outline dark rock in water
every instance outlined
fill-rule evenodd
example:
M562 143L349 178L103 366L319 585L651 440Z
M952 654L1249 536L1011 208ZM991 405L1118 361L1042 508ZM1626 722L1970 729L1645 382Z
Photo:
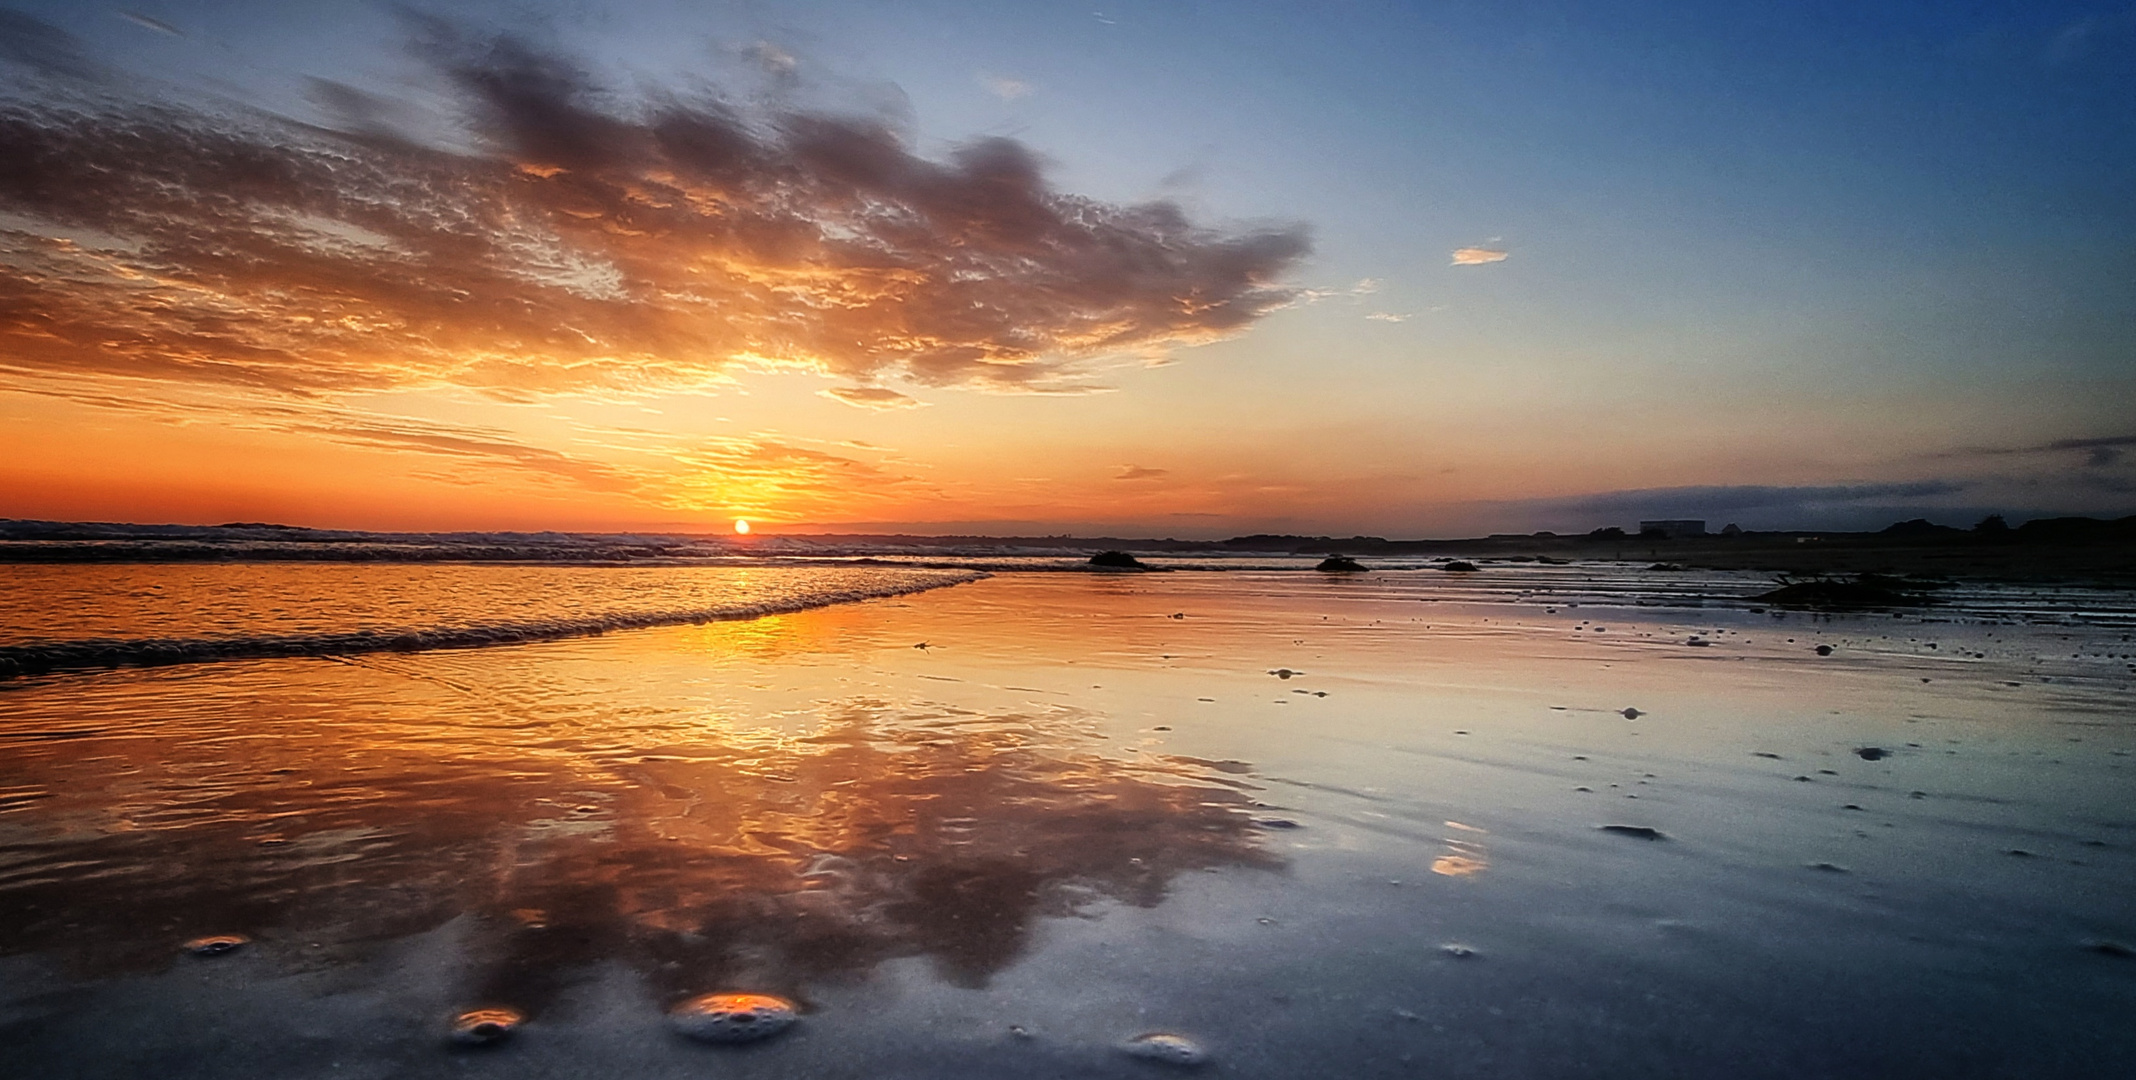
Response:
M1285 668L1271 669L1268 673L1282 679L1287 680L1295 676L1303 675L1303 672Z
M1828 862L1809 863L1809 868L1821 871L1835 873L1847 873L1847 868Z
M1934 601L1924 590L1935 587L1937 583L1901 579L1865 572L1851 581L1831 578L1818 578L1797 582L1784 577L1778 579L1780 588L1747 598L1752 601L1787 607L1827 609L1887 608L1897 606L1924 606Z
M249 938L243 935L230 934L226 935L212 935L195 938L184 943L185 950L194 956L209 957L224 955L237 950L249 943Z
M1815 649L1816 654L1820 656L1829 656L1833 654L1834 650L1831 645L1819 644Z
M1450 572L1473 572L1479 568L1474 564L1463 560L1451 560L1443 566L1442 570Z
M1665 839L1665 835L1652 827L1629 825L1611 824L1598 827L1603 831L1653 841Z
M2120 959L2136 958L2136 948L2115 940L2105 939L2090 939L2085 942L2083 947L2092 952Z
M1323 572L1363 572L1367 569L1351 557L1340 555L1333 555L1322 561L1316 569Z
M1145 570L1151 569L1129 553L1123 551L1109 550L1093 555L1089 560L1088 565L1101 568L1118 569Z
M512 1009L499 1007L470 1010L457 1016L452 1024L451 1041L458 1045L470 1047L490 1046L500 1042L518 1030L524 1020L522 1014Z
M1124 1054L1144 1060L1184 1068L1198 1067L1208 1062L1208 1054L1198 1043L1184 1036L1166 1032L1152 1032L1136 1036L1121 1043L1119 1047Z
M1854 752L1864 760L1875 761L1890 756L1891 752L1881 747L1868 746L1856 748Z
M1275 818L1258 818L1251 821L1254 826L1271 829L1295 829L1303 827L1298 822L1287 819Z
M674 1007L669 1013L669 1025L679 1033L700 1041L725 1044L753 1042L778 1034L793 1025L798 1017L792 1002L773 995L748 993L712 993L693 998Z
M1634 707L1628 707L1620 711L1620 715L1629 720L1634 720L1641 716L1646 714L1640 710Z

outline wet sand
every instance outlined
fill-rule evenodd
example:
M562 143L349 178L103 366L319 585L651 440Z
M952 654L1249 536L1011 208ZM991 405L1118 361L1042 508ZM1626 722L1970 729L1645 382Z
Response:
M2130 619L2112 610L2013 620L1931 613L1821 617L1725 606L1658 608L1629 593L1569 607L1517 569L1490 568L1452 592L1443 573L1008 574L935 592L754 619L475 650L263 660L56 675L0 682L0 1075L16 1076L1161 1076L1176 1069L1121 1053L1121 1041L1157 1029L1197 1039L1223 1076L2126 1076L2136 1065L2136 961L2113 948L2136 943L2136 751ZM749 1046L699 1046L666 1029L668 1005L722 989L780 993L803 1006L793 1030ZM519 1009L525 1027L493 1047L454 1049L451 1018L481 1005ZM222 932L252 939L220 957L185 956L183 941Z

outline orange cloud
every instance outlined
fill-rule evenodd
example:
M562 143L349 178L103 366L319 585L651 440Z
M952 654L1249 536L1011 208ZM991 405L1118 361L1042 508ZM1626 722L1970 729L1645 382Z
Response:
M922 157L882 122L663 99L616 110L572 64L509 40L471 41L432 23L419 51L452 79L484 150L448 153L392 136L389 112L351 88L327 86L350 120L345 132L86 94L22 95L0 107L0 328L0 357L22 371L126 376L310 395L451 385L519 401L566 393L626 394L708 386L737 364L799 368L867 384L888 375L925 385L1020 391L1074 387L1088 358L1228 337L1293 297L1279 281L1309 247L1299 227L1226 234L1193 225L1170 203L1117 206L1052 190L1029 149L1008 138L977 139L940 161Z
M1482 265L1505 261L1509 256L1509 251L1477 247L1463 247L1452 252L1452 264L1458 266Z
M895 391L879 387L833 387L818 392L823 396L860 408L877 410L900 409L919 407L925 403Z
M831 515L887 505L933 500L939 493L909 477L867 460L795 446L774 436L712 437L632 429L590 430L573 453L534 445L499 429L351 410L319 402L172 390L150 396L136 379L85 389L76 381L30 378L4 389L17 394L132 415L160 425L220 429L231 437L296 436L305 444L388 451L434 464L401 471L415 479L454 485L495 485L614 496L643 510L753 514L769 518Z

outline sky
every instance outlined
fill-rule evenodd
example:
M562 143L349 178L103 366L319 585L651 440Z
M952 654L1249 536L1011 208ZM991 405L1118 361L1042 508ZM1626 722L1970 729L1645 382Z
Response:
M1228 536L1259 532L1414 537L1593 528L1675 516L1760 528L1875 528L1898 520L2136 514L2136 3L1684 2L732 3L641 0L428 4L0 1L0 517L207 524L237 520L367 529L723 530L745 517L761 531Z

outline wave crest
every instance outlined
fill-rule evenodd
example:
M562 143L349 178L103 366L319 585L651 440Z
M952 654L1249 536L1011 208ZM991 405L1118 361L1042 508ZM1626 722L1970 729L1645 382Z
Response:
M695 608L615 613L590 617L508 621L486 624L418 629L203 638L92 639L0 645L0 680L65 671L132 666L161 666L228 660L302 657L475 648L592 636L618 630L751 619L841 604L910 594L986 578L983 572L926 573L878 586L820 591L786 599Z

